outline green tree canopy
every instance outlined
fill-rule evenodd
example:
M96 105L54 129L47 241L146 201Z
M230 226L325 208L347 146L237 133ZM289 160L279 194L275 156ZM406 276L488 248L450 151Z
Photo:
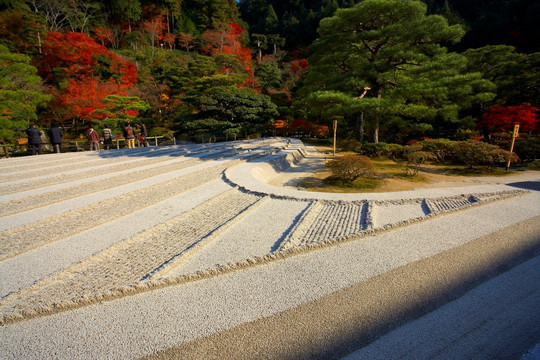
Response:
M281 72L277 63L275 62L264 62L257 65L255 69L255 74L258 78L260 87L262 88L264 92L268 93L268 90L273 89L279 89L283 85L282 76Z
M17 128L22 130L28 128L29 122L37 120L37 112L39 107L45 105L50 100L51 96L45 94L41 85L42 80L37 74L37 70L34 66L30 65L30 58L24 55L11 53L6 46L0 44L0 141L3 143L12 143L14 139L20 137Z
M106 104L104 109L98 109L95 113L100 115L103 120L100 121L100 125L107 123L112 128L119 128L123 126L126 121L132 123L137 120L140 113L150 109L149 105L138 97L134 96L108 95L102 100Z
M518 53L514 47L506 45L491 45L476 49L469 49L463 53L468 61L468 67L470 71L481 72L485 77L497 85L497 95L496 102L500 104L511 105L519 105L523 103L527 103L540 108L540 52L529 54Z
M308 59L311 67L303 91L304 95L319 89L337 91L351 97L349 104L356 103L346 109L356 108L369 114L373 120L374 142L378 141L380 121L396 115L411 118L428 120L440 115L448 119L457 117L458 103L455 98L459 95L464 102L467 94L473 94L475 90L486 93L484 97L478 95L478 100L486 100L489 84L481 81L480 74L462 74L465 62L456 54L449 54L443 44L459 41L464 32L460 25L449 26L445 18L437 15L426 15L426 5L418 1L410 0L366 0L348 9L339 9L334 16L321 21L319 30L320 38L312 45L313 55ZM457 82L461 87L461 95L453 88Z
M188 131L192 132L205 133L216 135L220 135L225 133L258 132L265 130L274 118L278 115L276 105L272 103L269 97L258 93L252 89L246 88L240 88L233 85L227 86L218 86L210 87L202 92L201 96L194 98L192 106L196 109L193 113L183 118L183 128Z

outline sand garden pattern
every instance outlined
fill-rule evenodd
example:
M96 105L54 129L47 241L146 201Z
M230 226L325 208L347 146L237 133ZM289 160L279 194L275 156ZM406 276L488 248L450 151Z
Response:
M132 302L142 294L185 288L206 281L214 281L257 268L262 269L305 256L319 256L321 252L361 242L385 233L484 207L517 203L520 199L533 205L538 199L537 191L500 182L381 194L332 194L301 191L293 186L275 186L286 175L298 178L302 173L302 164L311 160L318 166L324 166L324 157L297 139L283 138L266 138L256 140L209 144L194 144L110 151L54 154L37 157L7 159L0 162L0 275L0 316L2 338L12 340L0 353L4 357L29 355L13 343L17 336L9 330L39 321L125 300ZM175 346L179 342L163 343L159 340L123 354L120 348L114 357L138 358ZM402 260L402 265L463 245L444 240L433 252ZM515 223L540 214L540 209L533 207L528 215L519 215ZM68 357L69 349L59 349L59 358ZM185 336L186 343L204 335ZM342 283L325 295L347 286ZM29 351L37 359L42 353ZM386 265L388 270L400 265ZM311 300L308 296L297 304ZM235 326L230 324L219 331Z

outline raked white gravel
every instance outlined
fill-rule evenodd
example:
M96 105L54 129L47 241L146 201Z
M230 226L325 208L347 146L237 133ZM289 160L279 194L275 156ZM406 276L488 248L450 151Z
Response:
M540 214L539 172L529 172L495 180L489 184L378 194L333 194L313 193L278 185L315 170L325 159L295 139L270 138L250 141L208 145L159 148L163 161L155 148L44 156L2 160L0 166L6 175L0 178L0 189L24 178L33 190L0 194L2 201L24 201L30 195L51 196L50 204L0 217L0 243L9 243L7 234L28 233L28 227L55 220L55 224L67 223L78 212L84 212L88 225L72 231L49 230L63 235L49 242L30 243L15 254L8 246L0 253L0 313L6 323L0 329L0 357L17 359L136 358L292 308L412 262L427 258ZM79 163L91 158L82 174L105 167L107 172L94 180L77 179L71 169L72 182L52 181L42 188L36 183L44 179L49 167L59 172L59 156L68 165L71 161ZM92 186L118 175L131 177L125 166L133 158L133 173L142 169L157 170L160 175L131 180L90 194L74 189L83 184ZM159 170L172 164L180 164L197 159L187 168ZM104 211L110 219L94 223L92 214ZM129 200L129 210L124 210L122 200L130 194L142 194ZM68 199L57 198L63 189L70 194ZM108 161L118 163L117 172L111 171ZM154 154L159 161L146 163ZM117 207L106 205L117 200Z

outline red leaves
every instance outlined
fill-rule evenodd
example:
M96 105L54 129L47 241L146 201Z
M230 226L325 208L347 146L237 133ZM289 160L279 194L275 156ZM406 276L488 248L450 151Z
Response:
M252 61L250 48L242 46L242 37L244 36L245 30L236 23L229 23L227 26L220 29L206 31L202 34L202 38L204 45L202 50L214 56L221 54L232 54L239 60L243 67L244 72L248 74L248 78L246 81L246 85L255 85L254 71ZM223 73L228 73L232 69L225 68Z
M291 61L291 74L293 78L297 80L304 77L306 72L309 67L309 65L306 59L299 59L301 60L297 60Z
M301 118L298 118L293 120L290 126L289 130L293 133L299 133L308 134L312 136L318 137L322 137L327 136L330 130L328 126L319 124L312 122L306 120Z
M129 87L133 86L137 80L136 71L134 66L131 62L124 61L117 55L108 51L106 47L97 43L95 40L85 33L80 33L68 32L64 34L57 32L49 32L46 37L43 44L43 54L41 61L40 72L45 76L47 80L58 83L69 78L74 78L83 81L88 77L98 76L99 66L108 67L112 75L108 78L101 79L106 81L115 80L119 85ZM64 78L58 78L58 73L62 73Z
M95 115L95 111L105 107L103 100L107 95L114 94L122 95L125 93L120 86L112 82L106 83L95 78L88 78L84 80L69 79L67 88L62 92L56 92L56 105L60 108L65 109L64 118L74 118L90 120L95 117L100 117Z
M96 57L106 54L107 50L104 46L100 45L93 39L86 34L69 32L64 34L57 32L49 32L46 37L43 44L43 55L41 59L41 70L49 80L53 80L58 69L63 69L65 73L68 77L83 77L92 75L97 64Z
M106 45L104 44L112 43L113 41L113 36L112 32L107 29L97 26L94 29L94 33L97 40L104 46Z
M481 128L485 128L508 131L512 130L515 124L520 124L520 131L533 131L537 128L539 119L538 119L537 114L538 108L526 105L522 105L518 106L495 106L489 109L483 114L482 119L477 125Z
M90 119L95 116L95 110L104 108L103 97L112 94L124 95L128 89L137 83L137 72L133 63L124 60L118 55L109 51L105 46L99 44L87 34L70 32L64 34L57 32L49 32L43 43L43 55L41 59L40 72L46 79L58 88L52 91L56 98L57 111L63 113L65 119L75 118L82 119ZM108 36L106 29L96 28L96 36Z

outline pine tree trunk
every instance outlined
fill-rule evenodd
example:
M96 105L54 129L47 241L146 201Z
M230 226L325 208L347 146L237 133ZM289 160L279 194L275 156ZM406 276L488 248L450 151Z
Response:
M356 138L359 142L363 142L364 141L363 137L364 129L364 112L360 112L357 116L356 118L356 122L355 127Z
M377 106L376 111L376 120L374 132L374 143L378 143L379 142L379 138L380 118L380 106ZM382 96L381 90L380 88L377 92L377 98L380 100Z

